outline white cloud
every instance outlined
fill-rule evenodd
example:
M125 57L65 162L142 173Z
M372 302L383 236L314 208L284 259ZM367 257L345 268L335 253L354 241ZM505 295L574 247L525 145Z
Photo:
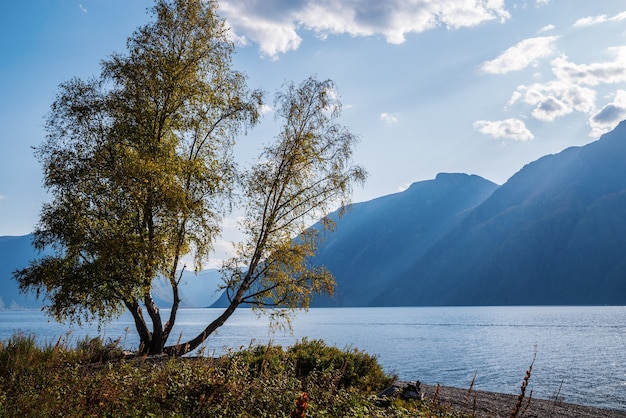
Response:
M274 110L272 107L264 103L259 108L259 112L261 115L265 115L273 112Z
M532 112L533 117L542 121L552 121L558 117L577 111L586 113L593 110L596 96L596 91L566 82L558 81L552 81L544 84L535 83L529 86L519 86L516 92L515 91L507 105L511 105L521 100L525 103L535 107Z
M594 25L609 22L620 21L626 19L626 12L623 12L611 17L609 17L606 15L589 16L580 19L574 23L573 27L582 27Z
M626 82L626 46L608 48L608 51L615 56L615 60L606 62L587 64L576 64L568 61L566 56L559 57L553 60L552 64L554 74L560 79L571 83L582 84L593 86L605 83L613 83Z
M259 44L262 55L272 58L276 58L280 53L284 53L298 48L302 40L296 32L296 27L290 19L272 20L270 16L266 17L261 15L247 14L247 3L256 3L256 1L225 1L220 4L220 11L226 18L233 32L234 40L241 44L245 45L250 40Z
M395 116L384 112L380 114L380 120L390 124L393 124L398 122L398 118Z
M590 136L596 138L607 132L608 132L615 128L622 120L626 119L626 91L622 90L618 90L613 101L606 105L591 117L589 121L592 131Z
M235 256L235 249L232 242L227 240L221 239L217 239L214 243L214 247L207 264L204 268L213 268L218 269L222 267L223 262Z
M412 183L408 182L406 183L404 183L398 186L396 190L398 192L402 192L406 190L410 187Z
M80 10L84 13L86 13L89 11L81 4L79 4L79 6Z
M582 18L575 22L573 26L576 27L589 26L600 23L606 22L608 19L606 15L600 15L596 16L590 16L583 18Z
M547 82L519 86L512 95L505 108L505 110L517 103L522 103L532 106L532 117L543 122L551 122L560 117L575 112L580 112L588 115L591 129L591 137L598 137L604 133L611 130L622 120L626 118L626 91L620 90L616 93L612 102L607 104L599 110L595 105L598 93L595 87L603 84L608 85L626 82L626 46L608 48L608 52L614 56L614 60L584 64L577 64L569 61L568 57L564 55L559 56L551 61L552 71L556 78Z
M509 110L508 109L508 108L521 100L523 100L524 96L521 91L525 89L525 86L519 86L516 91L512 94L511 98L507 103L505 109Z
M405 34L418 33L442 26L452 29L476 26L485 22L496 20L503 22L511 18L503 0L454 0L440 1L418 0L409 1L397 0L340 0L223 0L220 4L220 12L228 21L234 33L234 38L241 43L253 42L259 45L263 55L275 58L280 54L297 49L302 41L296 30L302 28L314 31L321 38L336 34L348 34L352 36L368 36L383 35L388 43L399 44L405 41Z
M554 45L559 36L549 36L547 37L538 37L526 39L509 48L493 60L484 62L480 69L488 73L503 74L512 71L520 70L536 63L538 59L554 54Z
M550 24L543 27L537 32L542 33L543 33L552 31L556 29L555 25L551 24Z
M507 120L493 121L480 120L475 122L472 127L482 133L498 139L510 139L520 141L524 141L534 139L534 135L526 127L524 122L518 119L505 119Z
M239 216L231 217L233 216L229 217L225 217L222 221L222 228L225 229L238 229L241 225L245 218L243 216Z

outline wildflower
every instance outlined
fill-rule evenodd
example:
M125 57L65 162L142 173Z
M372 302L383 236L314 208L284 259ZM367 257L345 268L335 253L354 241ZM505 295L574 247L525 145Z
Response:
M298 398L295 402L295 407L291 414L291 418L305 418L306 412L307 407L308 409L308 397L307 393L303 392Z

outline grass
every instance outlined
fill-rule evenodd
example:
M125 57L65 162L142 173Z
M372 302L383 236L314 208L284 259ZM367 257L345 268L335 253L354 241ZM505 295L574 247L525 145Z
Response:
M355 349L340 350L319 340L303 340L288 348L270 345L251 346L231 351L218 358L145 358L125 359L117 341L104 342L100 339L85 339L70 347L66 338L39 348L34 336L18 334L0 344L0 417L42 417L55 416L106 417L291 417L461 417L465 416L428 399L416 400L396 399L382 406L375 395L395 381L395 377L385 373L374 357Z
M532 399L532 389L527 399L526 406L524 406L525 395L531 375L533 366L535 362L537 353L536 354L536 350L534 355L533 360L530 365L526 372L521 384L520 389L520 394L518 395L516 404L511 413L510 418L519 418L523 416L528 409L529 406Z

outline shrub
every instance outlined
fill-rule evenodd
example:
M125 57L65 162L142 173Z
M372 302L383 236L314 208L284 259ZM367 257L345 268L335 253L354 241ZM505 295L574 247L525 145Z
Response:
M295 367L297 378L305 379L315 372L320 373L339 373L340 377L338 382L341 387L348 388L353 387L360 390L371 391L379 391L390 385L397 377L387 375L374 357L357 349L347 349L343 351L335 347L329 347L321 340L311 340L304 339L290 348L288 352L295 362Z
M303 391L309 395L307 415L319 417L414 417L426 405L420 402L394 402L385 408L376 404L376 393L394 379L385 374L375 358L357 350L341 350L328 346L320 340L304 340L285 350L279 346L252 346L228 353L217 359L201 357L191 358L138 357L129 361L119 357L119 349L115 341L106 343L101 340L87 338L77 343L75 348L69 348L66 340L59 339L56 344L38 348L34 337L18 334L0 345L0 417L41 416L187 417L192 416L233 417L289 417Z

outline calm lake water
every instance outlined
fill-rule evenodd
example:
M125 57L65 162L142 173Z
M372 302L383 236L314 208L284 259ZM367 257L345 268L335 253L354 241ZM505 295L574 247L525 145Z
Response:
M219 354L229 347L236 348L254 343L271 343L286 346L301 338L322 339L330 346L358 348L376 356L386 371L397 374L401 380L419 380L425 383L468 388L475 373L475 389L517 394L526 370L536 356L530 383L534 397L552 399L557 392L563 401L626 411L626 307L449 307L409 308L327 308L298 313L293 323L293 334L277 331L272 333L265 318L258 319L249 309L240 309L205 345L205 354ZM38 343L53 342L60 336L65 336L70 327L48 320L40 311L0 311L0 340L5 340L18 330L36 335ZM173 339L195 336L209 321L222 311L217 309L185 309L180 311ZM130 314L101 329L100 334L108 338L122 337L126 348L136 348L138 344ZM87 335L98 336L98 330L95 326L71 329L70 341L75 341Z

